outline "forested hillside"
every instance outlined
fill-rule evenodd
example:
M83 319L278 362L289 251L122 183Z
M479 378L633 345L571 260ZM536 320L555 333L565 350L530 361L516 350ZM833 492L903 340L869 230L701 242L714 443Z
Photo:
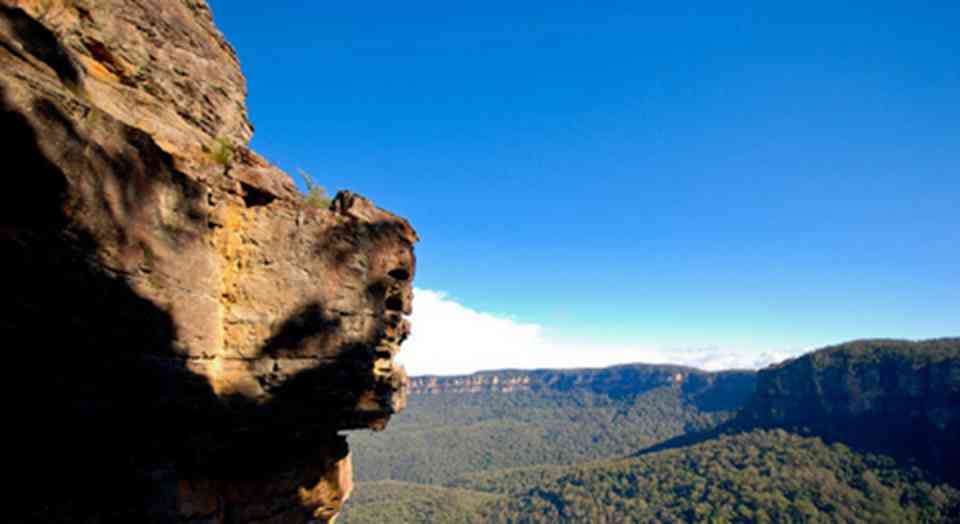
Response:
M826 445L818 438L801 437L777 429L722 436L697 445L634 458L609 460L574 466L544 466L465 475L445 487L395 483L363 484L344 522L386 522L393 515L403 514L409 522L579 522L602 523L629 522L836 522L867 523L950 522L960 518L960 491L948 485L930 483L921 470L902 470L890 458L856 452L841 444Z
M747 404L735 424L739 429L764 428L783 428L806 434L819 436L831 442L842 442L863 450L891 455L905 463L919 465L960 483L960 385L960 338L944 338L917 342L890 340L861 340L826 348L760 371L756 393Z
M359 484L345 515L344 523L383 522L402 514L404 522L618 522L960 522L960 493L955 482L960 381L960 338L917 343L885 340L860 341L827 348L761 371L755 388L752 373L713 374L658 366L636 366L628 371L553 372L527 377L511 372L445 379L422 378L405 416L397 417L389 440L353 439ZM633 380L636 391L624 387ZM931 456L944 459L932 465Z
M524 388L505 392L490 384L495 376L500 386L518 378L518 372L485 373L487 387L477 388L461 378L448 378L446 391L417 393L416 385L406 410L393 418L388 429L380 433L359 432L350 435L355 473L359 481L390 479L422 483L443 483L465 473L509 467L543 464L569 464L628 454L674 436L710 428L730 418L754 390L754 372L709 373L676 366L633 365L596 370L546 371L525 372L522 377L528 380ZM421 379L420 384L438 382ZM461 391L468 386L474 391Z

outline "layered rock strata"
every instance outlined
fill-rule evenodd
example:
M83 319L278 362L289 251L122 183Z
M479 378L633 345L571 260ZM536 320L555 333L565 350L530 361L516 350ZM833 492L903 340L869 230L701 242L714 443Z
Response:
M517 392L567 392L577 390L588 390L594 393L618 397L634 395L661 387L674 387L680 389L687 398L697 403L700 409L727 409L731 406L739 407L753 394L757 373L747 370L734 370L718 372L709 372L694 368L676 365L638 364L629 364L600 368L569 369L561 370L503 370L479 372L469 375L441 376L419 376L410 378L410 395L493 394L507 394Z
M350 490L350 456L341 429L379 428L404 405L406 374L392 360L409 329L416 234L406 221L349 192L339 193L327 210L307 206L288 176L245 147L253 131L244 108L245 86L234 51L213 24L209 9L202 0L7 1L0 3L0 128L3 132L7 201L0 208L0 239L4 296L0 332L13 358L17 452L26 464L14 470L20 489L18 519L51 522L325 522L336 514Z

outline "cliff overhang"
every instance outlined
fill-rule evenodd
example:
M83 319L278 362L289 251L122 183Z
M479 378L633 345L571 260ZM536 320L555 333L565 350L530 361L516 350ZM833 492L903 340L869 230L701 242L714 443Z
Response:
M383 428L391 414L404 407L407 377L393 359L408 333L417 236L407 221L350 192L339 192L328 209L307 206L290 177L246 147L253 130L244 107L245 85L234 51L214 26L204 1L122 0L17 0L0 4L0 127L5 138L8 202L0 211L5 299L0 329L6 341L18 341L14 365L43 372L13 379L19 390L33 392L15 410L23 423L17 448L35 459L21 471L26 517L46 521L302 522L332 519L350 492L350 459L342 429ZM35 490L55 471L96 472L104 481L75 485L66 494Z

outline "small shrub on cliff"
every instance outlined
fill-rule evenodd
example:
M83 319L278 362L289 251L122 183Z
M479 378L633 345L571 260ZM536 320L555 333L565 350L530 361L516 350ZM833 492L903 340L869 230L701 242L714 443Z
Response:
M327 193L324 187L315 183L311 175L302 169L298 169L299 174L303 179L307 189L307 193L305 197L306 204L316 208L327 208L331 205L332 200Z
M218 138L215 143L210 153L211 159L217 163L226 167L230 167L234 161L236 150L235 152L235 147L228 139L222 138Z

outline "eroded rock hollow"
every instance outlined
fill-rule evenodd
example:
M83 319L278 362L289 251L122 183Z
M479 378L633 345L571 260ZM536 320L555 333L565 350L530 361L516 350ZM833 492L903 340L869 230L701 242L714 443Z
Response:
M245 147L252 133L244 105L245 83L234 51L216 28L203 0L7 1L0 2L0 129L3 137L5 200L0 209L4 306L0 323L11 376L16 519L46 522L324 522L334 517L351 489L350 457L341 429L380 428L404 403L407 375L392 360L409 330L416 233L406 221L349 192L340 192L327 209L307 206L290 177Z

